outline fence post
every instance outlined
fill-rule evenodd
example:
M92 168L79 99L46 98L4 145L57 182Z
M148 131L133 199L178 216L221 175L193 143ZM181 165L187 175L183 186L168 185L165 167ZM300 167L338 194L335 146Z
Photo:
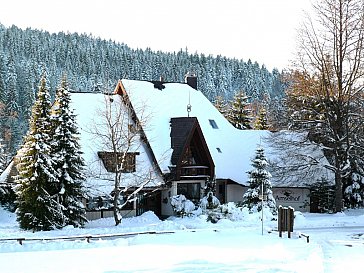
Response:
M293 230L293 225L292 221L293 217L292 218L293 214L293 209L290 207L288 207L287 212L287 224L288 238L291 238L291 233Z
M278 213L278 223L279 237L282 237L282 233L283 221L282 212L283 214L283 207L281 206L279 206Z
M288 238L291 238L291 232L293 232L294 218L294 209L291 207L287 208L285 207L279 206L278 215L278 223L279 237L282 237L282 232L287 231L288 231Z

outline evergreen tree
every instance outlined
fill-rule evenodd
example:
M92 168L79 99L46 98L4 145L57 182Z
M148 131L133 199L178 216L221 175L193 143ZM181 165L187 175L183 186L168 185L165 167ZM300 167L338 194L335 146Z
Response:
M2 103L4 104L6 100L5 99L5 79L6 73L5 68L4 57L0 52L0 103Z
M46 79L44 74L40 82L37 99L32 109L32 112L29 129L23 144L16 157L16 163L18 172L18 176L16 180L18 184L15 189L17 196L17 219L21 228L34 231L55 229L64 226L64 216L62 211L62 207L55 198L58 190L58 175L54 168L54 163L50 154L51 150L50 145L51 140L50 133L51 124L50 119L50 102L48 89L46 85Z
M335 208L334 209L335 190L335 186L330 183L326 180L326 179L322 178L321 179L311 185L309 185L310 189L310 197L311 207L317 207L317 212L325 213L329 212L333 212Z
M65 33L51 34L47 32L30 29L23 30L15 26L0 30L0 99L8 109L16 110L12 111L13 115L4 115L1 119L0 129L7 148L13 155L27 130L31 107L34 100L36 85L41 75L41 67L46 67L49 74L49 87L51 98L55 95L59 79L63 73L67 73L69 84L79 91L104 92L107 88L112 88L119 78L157 80L163 74L168 82L183 82L183 77L187 71L194 71L198 76L198 89L204 93L211 102L218 94L230 100L237 90L245 90L252 100L261 99L260 92L269 94L271 98L278 97L277 90L283 95L283 85L278 71L274 69L274 74L268 72L264 66L260 67L256 62L231 59L221 56L206 56L202 54L189 54L187 50L181 50L175 53L166 53L158 51L135 49L130 48L126 45L74 33Z
M215 98L214 105L221 114L226 118L227 118L228 111L227 110L227 104L223 98L222 96L218 96Z
M7 160L6 156L2 139L0 139L0 174L5 170L6 166Z
M82 186L82 181L85 179L83 174L84 162L81 155L80 146L78 142L78 131L75 116L70 108L70 97L67 79L63 77L60 87L58 88L52 114L53 133L52 152L53 159L56 163L55 168L60 175L58 179L57 200L62 206L66 225L72 225L76 227L82 226L87 221L85 215L85 209L81 201L83 193Z
M268 130L269 128L267 118L267 113L264 107L259 110L258 116L255 122L254 129L259 130Z
M242 130L248 129L252 129L251 125L251 111L249 107L248 98L244 91L240 91L235 95L233 100L232 102L231 109L228 115L230 123L235 127Z
M350 208L363 207L364 203L363 204L364 196L364 177L361 175L356 171L355 170L347 180L345 184L344 196L345 200L345 205Z
M264 200L264 207L268 207L273 215L277 214L276 202L273 195L272 190L272 186L270 180L271 175L267 169L268 162L264 154L264 149L260 147L256 148L256 153L255 157L252 161L252 165L253 169L248 172L250 178L249 181L249 188L243 196L243 206L248 207L251 212L261 211L262 207L262 201L259 197L266 196L266 200ZM263 186L263 191L261 190Z

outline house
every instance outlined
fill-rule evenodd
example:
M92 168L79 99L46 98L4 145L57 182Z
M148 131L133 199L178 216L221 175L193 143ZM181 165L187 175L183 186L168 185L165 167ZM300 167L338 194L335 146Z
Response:
M113 94L73 93L71 97L81 134L80 140L87 166L87 180L85 184L90 196L87 208L95 212L94 217L89 212L89 218L112 215L108 208L108 199L113 189L113 173L112 160L107 160L111 149L106 147L92 131L92 128L102 128L104 122L102 109L111 104L114 110L123 109L129 121L124 123L126 131L135 131L138 136L135 144L128 148L129 168L122 173L122 185L125 190L138 190L133 203L126 206L123 212L124 216L138 215L147 210L153 210L159 217L165 217L173 214L170 197L182 193L189 199L196 202L201 198L206 182L212 179L216 179L216 195L221 202L240 201L249 184L247 171L251 169L251 160L258 146L263 146L268 158L278 159L269 142L272 133L268 131L250 130L238 130L232 126L197 88L197 77L188 74L185 83L168 83L160 81L119 80ZM309 207L303 207L310 202L308 184L315 182L312 175L299 177L291 176L286 181L276 175L272 177L273 192L278 205L291 206L302 211L309 210ZM316 174L324 171L323 164L327 163L323 156L314 167ZM326 173L319 175L330 175Z

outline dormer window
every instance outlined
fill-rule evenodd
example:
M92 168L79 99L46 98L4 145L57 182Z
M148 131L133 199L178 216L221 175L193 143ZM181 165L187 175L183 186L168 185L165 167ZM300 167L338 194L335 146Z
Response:
M136 171L136 155L139 155L139 152L131 153L126 153L124 157L124 153L120 152L121 153L116 153L117 160L115 160L115 153L111 152L98 152L98 156L102 161L105 168L108 172L112 172L115 173L117 169L117 165L123 165L120 171L120 172L125 173L131 173ZM122 162L123 160L124 158L124 162Z
M217 122L216 124L215 120L211 119L209 119L209 122L212 128L214 129L218 129Z

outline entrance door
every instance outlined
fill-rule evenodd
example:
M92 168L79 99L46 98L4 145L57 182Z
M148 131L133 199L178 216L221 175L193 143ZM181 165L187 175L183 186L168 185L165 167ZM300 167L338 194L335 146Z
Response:
M138 216L148 211L152 211L157 215L155 216L161 217L161 191L156 191L154 192L147 192L139 193L137 197L137 204L136 215Z

